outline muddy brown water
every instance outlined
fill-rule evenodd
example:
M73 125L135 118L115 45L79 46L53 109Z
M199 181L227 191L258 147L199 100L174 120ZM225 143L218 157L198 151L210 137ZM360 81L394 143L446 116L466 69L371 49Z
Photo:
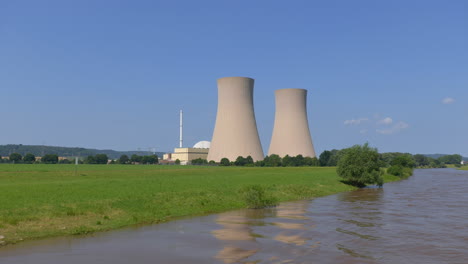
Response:
M142 263L340 263L468 263L468 171L459 171L452 169L417 170L409 179L385 185L383 189L370 188L299 202L285 203L275 208L258 210L240 210L220 214L175 221L168 223L95 234L91 236L58 238L28 242L0 248L0 264L14 264L97 263L101 264Z

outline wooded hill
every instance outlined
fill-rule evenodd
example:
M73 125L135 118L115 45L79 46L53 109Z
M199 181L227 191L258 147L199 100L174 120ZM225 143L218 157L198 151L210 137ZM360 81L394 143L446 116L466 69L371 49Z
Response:
M125 155L130 156L134 154L142 156L145 155L149 155L153 154L152 152L146 151L123 151L107 150L91 149L75 147L65 147L51 146L35 145L9 144L7 145L0 145L0 156L8 156L13 153L18 153L23 156L28 153L34 154L34 155L39 157L48 154L55 154L61 157L86 157L90 155L102 154L106 154L110 159L118 159L121 155ZM155 154L161 157L165 153L161 152L156 152Z

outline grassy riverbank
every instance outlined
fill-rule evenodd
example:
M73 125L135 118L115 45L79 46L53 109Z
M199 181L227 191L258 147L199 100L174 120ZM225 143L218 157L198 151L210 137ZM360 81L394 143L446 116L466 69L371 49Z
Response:
M248 185L261 185L269 195L281 201L296 200L317 197L355 189L342 183L336 173L336 168L310 167L267 168L251 167L216 167L170 166L94 165L80 165L75 176L74 165L26 165L0 164L0 236L4 236L3 241L7 243L13 243L24 240L54 236L80 234L117 228L142 223L157 223L180 217L213 213L246 207L241 190ZM398 180L398 177L386 176L386 181Z

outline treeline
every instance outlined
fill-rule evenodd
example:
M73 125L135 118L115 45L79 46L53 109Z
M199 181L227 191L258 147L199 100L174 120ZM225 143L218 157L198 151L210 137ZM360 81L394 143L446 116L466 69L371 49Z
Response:
M6 145L0 145L0 156L7 157L13 153L17 153L23 156L27 154L32 154L38 157L44 156L46 154L55 154L60 157L81 157L94 156L97 154L106 154L109 159L113 159L117 160L121 155L125 155L130 156L135 154L138 155L147 155L151 153L147 151L123 151L107 150L91 149L76 147L61 147L55 146L33 145L11 144ZM161 152L157 152L153 153L160 156L164 154Z
M273 154L269 156L266 156L263 160L254 162L253 158L250 156L244 157L240 156L235 159L237 160L231 161L227 158L222 158L218 164L214 161L209 161L209 162L205 159L198 159L192 160L191 165L208 165L231 166L236 166L259 167L287 167L310 166L320 166L318 158L304 157L302 155L292 156L287 155L282 158L279 155Z
M304 157L302 155L281 157L275 154L265 157L264 160L254 162L252 156L244 157L240 156L232 161L225 157L218 163L199 158L191 161L191 165L208 165L231 166L269 167L284 167L307 166L333 167L338 165L338 162L344 153L344 150L326 150L321 153L318 158ZM413 155L409 153L390 152L392 153L378 153L379 157L379 165L383 168L387 168L397 176L407 174L409 170L404 170L401 168L444 168L449 164L457 166L461 166L462 156L458 154L448 155L442 156L438 158L433 158L420 154Z
M109 158L106 154L98 154L94 155L89 155L83 159L79 159L78 162L80 164L158 164L159 160L157 155L141 155L133 154L130 158L126 155L121 155L119 159L114 160ZM39 158L37 158L33 153L28 153L23 156L18 153L13 153L8 156L9 157L4 159L0 157L0 163L28 164L38 163L51 164L71 164L75 162L75 159L61 158L55 154L46 154Z

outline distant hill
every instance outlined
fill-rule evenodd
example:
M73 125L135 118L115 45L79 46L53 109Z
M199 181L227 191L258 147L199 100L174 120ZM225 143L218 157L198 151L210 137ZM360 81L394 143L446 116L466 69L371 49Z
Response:
M25 154L30 153L34 154L36 156L42 156L45 154L55 154L62 157L76 157L74 156L85 157L91 155L102 154L106 154L109 158L113 159L117 159L122 155L128 155L129 157L134 154L141 155L149 155L154 153L147 151L123 151L107 150L91 149L75 147L67 147L49 146L35 145L9 144L7 145L0 145L0 156L8 156L12 153L18 153L24 156ZM156 152L156 155L161 158L164 153L162 152Z
M423 154L424 156L432 158L437 159L443 156L449 155L453 155L451 154ZM462 156L463 160L467 161L468 159L468 157L463 157Z

